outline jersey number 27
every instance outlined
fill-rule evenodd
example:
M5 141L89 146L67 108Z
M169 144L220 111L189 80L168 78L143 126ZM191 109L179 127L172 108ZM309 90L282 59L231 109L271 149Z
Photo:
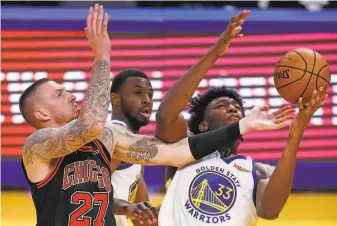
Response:
M74 204L81 204L78 208L73 211L69 216L69 221L68 225L70 226L74 225L79 226L91 226L91 217L87 217L85 216L93 207L93 205L99 205L99 211L93 223L93 226L104 226L104 220L109 201L109 194L106 192L100 192L94 193L94 196L91 194L87 192L81 191L77 191L72 195L71 199L71 203Z

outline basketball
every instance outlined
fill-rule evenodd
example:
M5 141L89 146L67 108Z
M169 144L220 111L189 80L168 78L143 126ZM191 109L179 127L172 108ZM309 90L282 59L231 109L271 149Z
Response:
M276 65L274 73L274 83L278 92L283 99L290 103L295 104L300 97L302 97L304 103L308 102L310 99L314 90L323 87L325 93L327 90L331 79L331 75L329 65L322 55L312 49L302 48L301 48L290 51L282 56Z

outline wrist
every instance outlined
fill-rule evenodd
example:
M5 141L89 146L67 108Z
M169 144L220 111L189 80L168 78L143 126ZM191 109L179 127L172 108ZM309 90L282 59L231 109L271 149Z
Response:
M121 207L123 214L124 215L128 216L129 214L129 210L132 204L123 204L123 206Z
M95 61L99 61L97 60L101 61L105 60L110 62L110 52L109 54L107 53L103 54L101 54L95 55Z
M208 53L209 53L215 57L218 58L225 54L226 51L230 45L231 39L227 38L220 37L214 45L209 49Z
M300 117L298 114L293 121L292 121L290 129L290 132L297 132L295 133L301 132L303 133L310 121L310 118L304 117Z
M249 132L250 132L250 127L249 123L248 123L246 118L244 118L240 120L239 123L239 127L240 133L242 136Z
M210 58L215 61L216 60L222 55L218 53L220 51L218 51L216 46L212 46L209 50L206 55L206 57Z

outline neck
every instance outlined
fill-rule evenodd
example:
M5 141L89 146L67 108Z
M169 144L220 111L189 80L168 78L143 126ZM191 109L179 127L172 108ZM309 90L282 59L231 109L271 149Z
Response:
M35 129L51 128L59 128L67 124L68 123L59 124L53 121L50 120L42 123L41 122L41 126L38 128Z
M234 143L234 144L221 148L219 151L221 154L222 155L226 158L230 157L231 156L237 155L238 151L238 147L239 143L237 142Z
M112 115L111 120L118 120L124 122L131 131L136 134L139 132L139 128L135 128L127 119L121 112L112 110Z

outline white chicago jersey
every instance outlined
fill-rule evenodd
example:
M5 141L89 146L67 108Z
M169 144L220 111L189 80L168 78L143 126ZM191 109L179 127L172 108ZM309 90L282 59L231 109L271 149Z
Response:
M248 226L253 225L257 222L257 217L255 205L255 199L257 180L254 160L249 157L239 155L228 158L224 158L217 152L216 152L196 162L177 171L169 187L161 206L158 221L160 226L203 226L207 225L232 226Z
M117 168L111 175L111 182L113 186L114 197L119 199L126 200L133 203L135 200L141 173L141 165L132 164L128 163L121 163ZM115 215L116 221L116 226L128 226L128 220L126 216L120 215ZM115 120L112 120L113 123L120 124L126 126L124 122L119 121Z

